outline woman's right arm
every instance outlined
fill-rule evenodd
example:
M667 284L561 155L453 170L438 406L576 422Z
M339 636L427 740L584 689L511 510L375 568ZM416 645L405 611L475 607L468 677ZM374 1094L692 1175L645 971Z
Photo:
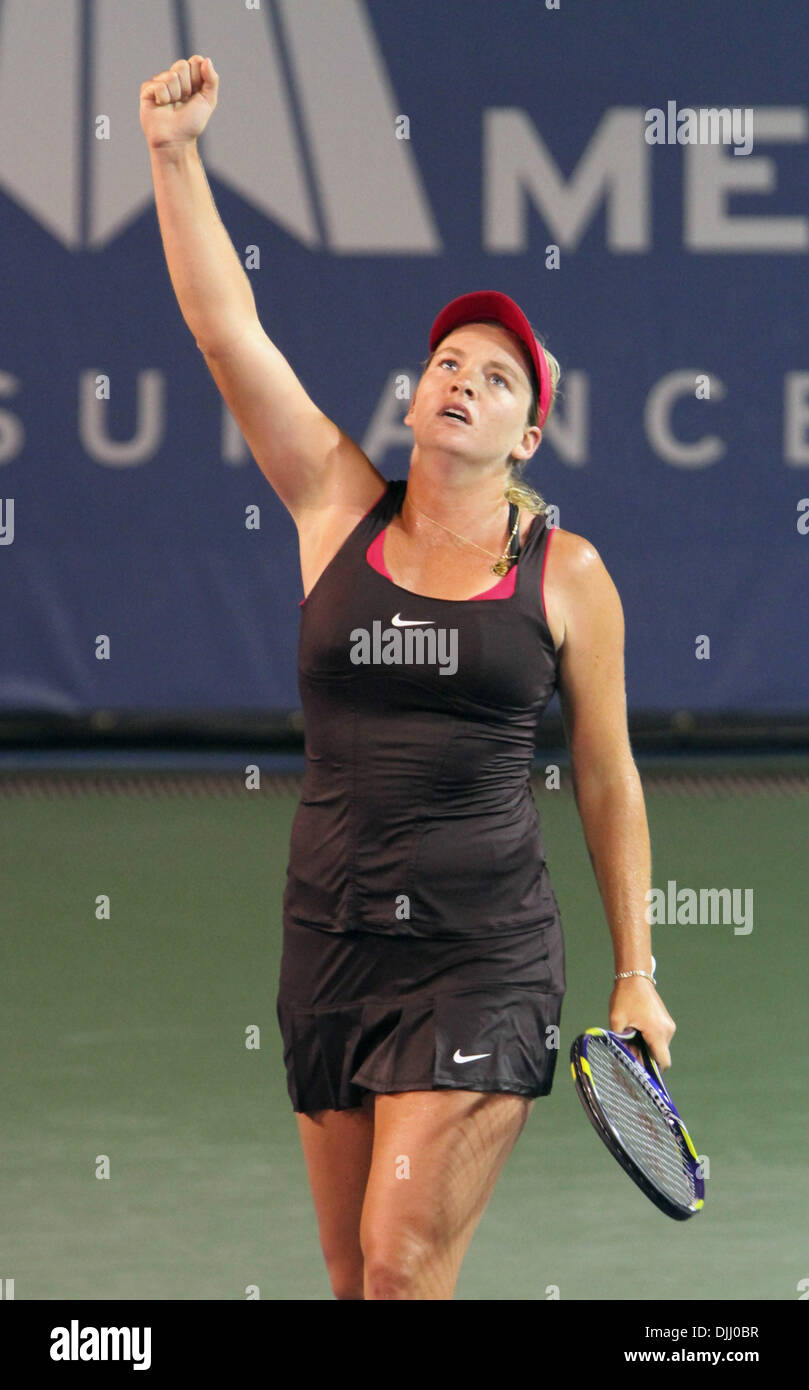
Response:
M267 337L258 317L252 286L214 204L196 143L216 105L219 79L209 59L198 56L179 61L141 86L140 119L149 146L157 213L169 273L180 309L217 385L260 468L297 523L365 512L384 486L384 479L356 444L314 404L283 355Z

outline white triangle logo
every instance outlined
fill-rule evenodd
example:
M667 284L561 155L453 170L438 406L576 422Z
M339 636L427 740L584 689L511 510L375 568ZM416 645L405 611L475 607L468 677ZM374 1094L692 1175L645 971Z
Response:
M199 144L208 175L235 191L304 246L344 254L440 254L442 245L409 141L394 138L398 106L363 0L264 0L259 9L224 4L222 0L186 0L187 32L180 32L175 1L99 0L91 7L74 0L2 0L0 16L0 188L70 249L103 248L154 203L150 164L138 114L140 84L184 54L211 54L222 80L219 104ZM32 100L31 74L60 75ZM108 118L110 139L96 138L99 116Z

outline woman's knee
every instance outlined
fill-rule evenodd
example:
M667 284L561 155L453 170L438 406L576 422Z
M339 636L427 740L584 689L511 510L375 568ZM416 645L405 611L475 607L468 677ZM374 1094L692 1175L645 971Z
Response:
M339 1257L334 1259L326 1261L328 1274L333 1294L337 1301L362 1300L365 1296L365 1281L364 1262Z
M436 1240L403 1228L387 1230L378 1234L367 1232L363 1248L364 1262L364 1298L369 1299L405 1299L420 1295L427 1285L444 1292L430 1293L431 1297L451 1296L452 1277L448 1250L443 1252Z

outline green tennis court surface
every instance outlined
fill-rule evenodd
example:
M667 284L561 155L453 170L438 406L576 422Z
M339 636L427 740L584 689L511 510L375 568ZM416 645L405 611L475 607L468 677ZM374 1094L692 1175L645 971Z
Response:
M107 1299L240 1300L256 1285L263 1300L331 1300L285 1075L275 1014L282 890L297 781L279 776L252 793L227 776L123 776L106 783L100 777L0 778L3 880L2 984L3 1118L1 1279L12 1279L17 1300ZM807 866L809 862L809 776L656 780L641 764L652 840L654 886L753 890L753 930L742 934L730 923L657 926L653 935L660 993L678 1026L667 1083L709 1171L705 1211L684 1224L668 1220L638 1191L595 1137L573 1090L567 1054L574 1035L592 1024L606 1025L613 966L609 934L571 792L536 790L566 936L568 985L554 1091L537 1101L470 1247L455 1294L458 1300L569 1299L796 1300L809 1273L806 1165ZM98 896L109 897L109 921L95 916ZM244 1046L249 1029L260 1029L260 1048Z

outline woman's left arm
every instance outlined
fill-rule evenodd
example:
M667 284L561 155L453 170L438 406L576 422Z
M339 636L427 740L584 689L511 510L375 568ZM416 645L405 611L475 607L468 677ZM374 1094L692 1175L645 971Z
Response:
M651 876L650 842L642 788L634 761L618 781L601 781L588 771L576 777L577 804L590 856L612 938L616 973L639 970L653 974L650 930L646 917ZM609 1028L617 1033L636 1027L642 1034L662 1069L671 1066L669 1045L676 1027L653 983L641 975L615 980L609 1003ZM630 1043L631 1050L638 1056L637 1049Z
M565 532L563 552L557 556L563 575L565 634L560 656L559 693L566 738L571 759L574 792L583 830L613 942L615 973L636 970L652 973L651 935L647 917L651 879L651 847L643 791L630 746L627 721L624 658L624 619L619 595L596 549L583 538ZM638 1028L662 1070L671 1066L669 1045L676 1026L652 982L641 975L615 981L609 1001L609 1028L615 1032Z

